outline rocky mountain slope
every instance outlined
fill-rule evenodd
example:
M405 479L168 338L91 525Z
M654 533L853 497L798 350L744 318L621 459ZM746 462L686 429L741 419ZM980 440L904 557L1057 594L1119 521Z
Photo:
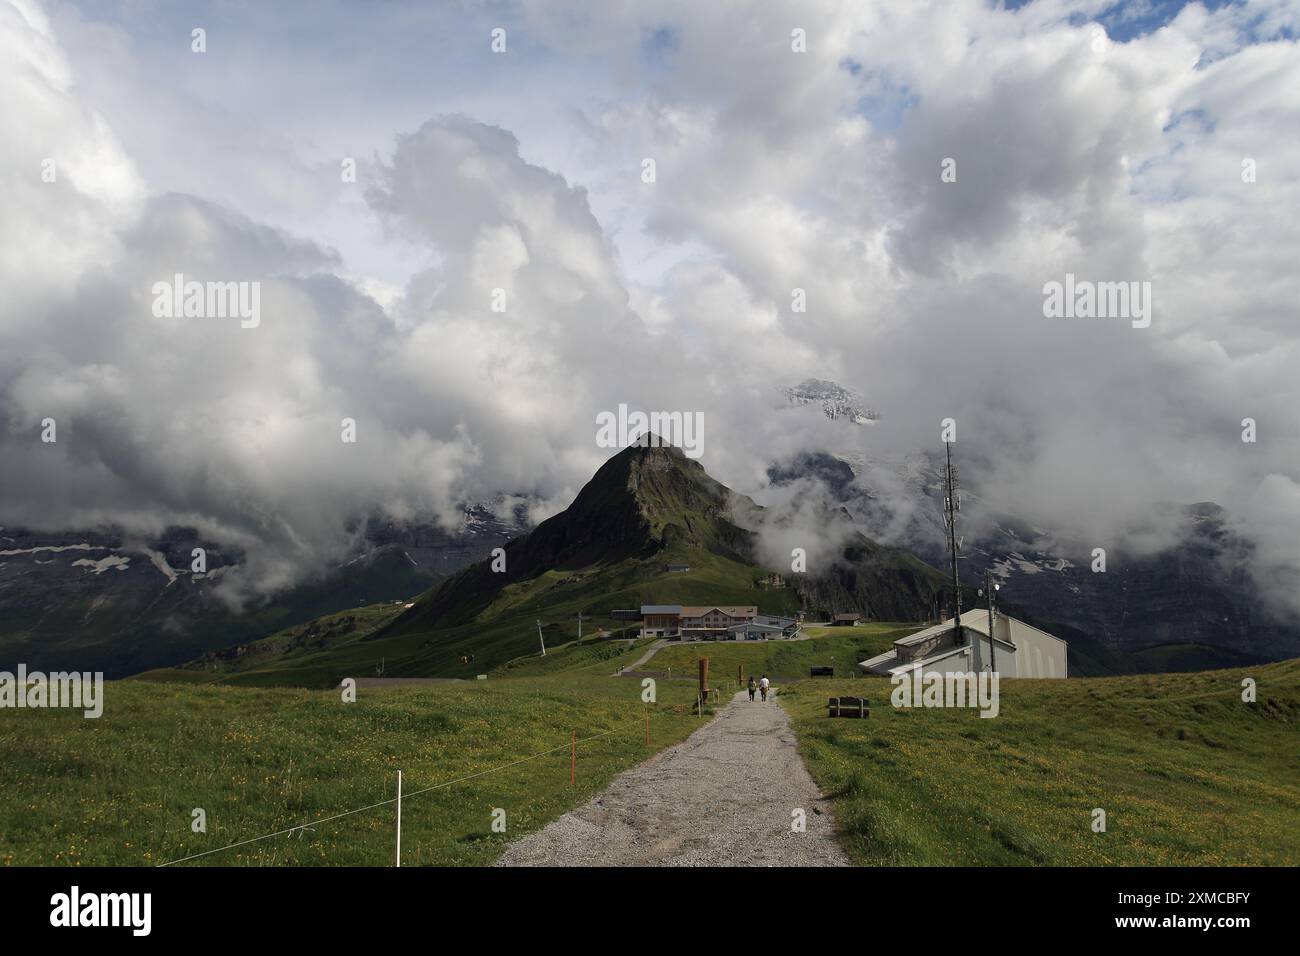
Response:
M409 601L442 578L480 557L522 530L521 514L502 519L484 505L467 509L462 526L451 533L431 523L396 524L372 519L363 530L355 553L324 575L235 611L215 593L222 579L243 557L202 540L193 530L174 528L153 540L137 541L115 530L50 533L10 527L0 528L0 669L12 669L19 661L40 669L102 670L111 677L183 662L203 653L260 638L284 628L341 610L382 601ZM191 573L192 550L198 546L206 549L206 573Z
M1229 666L1300 656L1300 633L1270 614L1246 568L1250 546L1233 533L1227 514L1216 504L1167 505L1160 519L1176 529L1175 544L1148 555L1109 548L1105 574L1091 570L1092 542L1074 541L1052 528L1031 528L1014 516L993 514L977 507L978 494L967 489L960 529L965 538L960 565L963 584L977 587L988 570L1003 585L999 596L1006 610L1070 641L1073 664L1090 673L1184 670ZM893 462L864 456L806 453L771 466L768 478L777 486L804 479L814 482L870 536L910 549L935 566L945 566L943 465L939 454L918 454ZM973 476L968 468L963 485Z

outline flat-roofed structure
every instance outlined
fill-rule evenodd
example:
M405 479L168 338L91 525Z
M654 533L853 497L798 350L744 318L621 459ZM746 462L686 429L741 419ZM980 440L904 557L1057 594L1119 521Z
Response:
M964 639L959 645L956 640L956 630L951 619L898 640L890 651L859 663L859 669L865 673L891 676L919 669L924 673L965 673L989 670L991 663L1001 677L1040 678L1064 678L1068 676L1067 645L1065 641L1000 612L995 612L992 642L989 635L989 613L987 609L973 609L962 614L960 621Z
M752 621L733 625L727 629L727 639L734 640L756 640L781 639L790 635L780 624L765 623L756 619Z

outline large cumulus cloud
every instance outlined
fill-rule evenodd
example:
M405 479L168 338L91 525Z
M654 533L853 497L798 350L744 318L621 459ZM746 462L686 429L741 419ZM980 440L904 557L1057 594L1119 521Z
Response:
M181 520L247 548L261 587L279 586L342 553L349 518L377 511L454 517L457 502L507 491L536 495L542 513L562 506L608 452L594 446L594 414L620 404L706 413L705 465L722 480L761 497L767 461L821 446L882 458L938 446L940 418L959 419L958 453L984 505L1083 541L1113 546L1139 525L1149 545L1158 502L1220 501L1255 545L1257 579L1283 604L1299 579L1300 492L1296 322L1300 75L1294 2L1188 6L1161 24L1098 2L1037 1L1012 10L978 0L931 4L532 4L444 9L410 21L394 6L358 24L323 6L323 32L357 30L379 44L407 27L430 30L454 66L432 96L428 51L386 45L387 69L356 71L346 102L374 104L391 126L321 102L249 103L244 120L276 135L238 137L221 97L219 61L160 60L200 92L189 97L149 73L130 30L60 6L55 17L96 84L80 91L50 21L28 1L0 7L6 58L0 280L13 295L0 323L0 449L8 464L0 520L75 526L102 519L151 527ZM147 289L176 270L198 278L262 280L262 327L153 319ZM1099 280L1150 280L1155 293L1153 324L1043 318L1041 286L1068 273ZM839 429L810 409L774 415L770 388L814 375L860 390L885 417L869 429ZM340 84L288 43L272 57L239 57L240 73L315 78L337 98ZM174 117L187 136L180 165L128 109L136 101ZM339 146L364 159L357 189L339 188ZM511 57L491 60L484 37L498 23L510 29ZM268 12L248 32L265 44L292 31ZM43 416L60 419L58 446L34 442ZM40 158L61 157L58 185L39 182ZM338 442L343 416L358 420L358 445ZM1258 443L1239 441L1243 417L1259 421ZM247 23L214 21L227 46ZM642 158L656 158L658 182L640 181ZM808 53L790 51L791 29L806 30ZM205 150L203 108L221 117ZM957 183L940 181L942 159L956 159ZM793 288L807 291L808 312L790 310ZM491 311L493 289L506 290L507 312ZM1242 159L1257 162L1257 181L1242 182Z

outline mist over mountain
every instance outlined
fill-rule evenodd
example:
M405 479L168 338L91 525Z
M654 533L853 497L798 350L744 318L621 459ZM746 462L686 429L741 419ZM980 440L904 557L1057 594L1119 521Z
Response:
M1268 599L1251 572L1255 560L1250 543L1236 531L1231 515L1215 503L1160 504L1147 519L1113 539L1081 538L1067 526L1032 524L1015 515L993 511L982 496L979 469L968 466L961 470L962 511L958 528L963 540L959 566L964 586L981 587L987 571L1003 586L998 599L1011 611L1071 641L1072 653L1094 653L1101 669L1161 671L1237 665L1300 655L1300 628L1277 601ZM936 567L946 567L948 546L942 515L945 489L941 454L916 455L891 463L855 456L853 462L822 452L802 453L768 468L769 480L792 501L821 502L876 539L910 549ZM1099 545L1105 549L1105 571L1093 571ZM957 444L957 461L962 461L964 448Z
M548 574L582 573L615 576L634 589L638 577L660 578L666 563L692 564L692 555L719 558L732 565L751 568L746 586L752 592L746 604L767 599L755 586L763 572L779 572L789 579L790 592L817 614L856 610L882 620L924 620L944 584L943 575L905 551L879 545L850 528L835 542L808 535L800 539L807 553L807 571L791 572L791 553L774 554L763 543L787 519L726 488L674 446L634 445L611 457L585 485L569 508L504 546L504 568L493 571L493 562L485 559L442 582L392 626L395 630L461 626L476 620L505 590ZM719 604L736 600L734 589L711 599ZM611 609L593 606L589 612L604 615Z
M221 585L227 575L239 571L246 555L216 546L191 528L172 528L152 539L128 535L117 529L58 534L0 526L0 669L12 669L20 660L34 667L103 670L110 678L180 663L210 651L261 638L282 628L348 608L380 602L409 601L447 575L476 560L519 533L525 519L522 504L504 518L482 504L467 509L461 526L451 533L431 523L400 523L372 518L355 528L356 540L348 559L331 569L266 596L232 603ZM195 571L195 549L202 549L202 571Z

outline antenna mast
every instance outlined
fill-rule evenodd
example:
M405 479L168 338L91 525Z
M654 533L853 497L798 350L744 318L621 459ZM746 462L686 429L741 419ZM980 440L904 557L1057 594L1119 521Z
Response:
M951 460L951 442L946 442L946 493L944 517L948 532L951 565L955 634L955 644L960 645L964 644L961 623L961 588L958 570L958 560L961 541L957 536L956 527L957 514L960 510L960 502L956 492L958 474Z

